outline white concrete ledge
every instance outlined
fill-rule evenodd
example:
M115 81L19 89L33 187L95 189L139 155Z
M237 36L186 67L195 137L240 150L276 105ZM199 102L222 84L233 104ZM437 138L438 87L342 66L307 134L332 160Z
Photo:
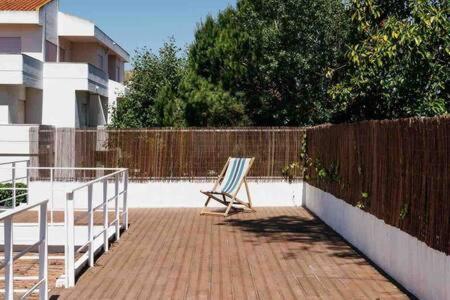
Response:
M341 235L349 242L363 253L388 274L413 294L420 299L442 300L450 299L450 256L431 248L416 238L390 225L370 214L350 205L334 196L304 182L305 206Z
M153 208L176 207L202 207L207 197L200 193L200 190L208 190L212 188L214 182L193 182L185 181L165 182L152 181L140 183L129 182L128 201L129 208ZM258 207L267 206L302 206L302 199L303 183L299 182L290 184L286 182L280 181L263 182L257 181L249 181L249 186L254 206ZM64 209L65 192L81 184L78 182L54 182L54 208ZM30 187L31 202L46 198L51 198L51 187L50 182L36 181L38 182L31 182ZM87 201L87 191L85 190L75 193L75 208L85 208ZM102 200L102 183L93 186L94 205ZM108 183L108 193L111 197L114 190L114 183ZM239 196L242 199L246 200L245 189L241 189ZM52 208L52 202L48 205Z

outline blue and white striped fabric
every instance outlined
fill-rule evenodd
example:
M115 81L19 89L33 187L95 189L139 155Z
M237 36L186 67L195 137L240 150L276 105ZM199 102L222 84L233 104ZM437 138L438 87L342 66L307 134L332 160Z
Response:
M242 180L246 173L250 163L251 158L231 158L227 170L225 174L224 179L221 184L221 193L233 194L238 188Z

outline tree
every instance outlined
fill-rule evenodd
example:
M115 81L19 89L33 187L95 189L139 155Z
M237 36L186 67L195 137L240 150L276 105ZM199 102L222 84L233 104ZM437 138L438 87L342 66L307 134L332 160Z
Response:
M158 55L153 54L149 49L145 48L137 50L133 59L133 69L123 98L119 100L116 107L112 109L112 122L111 127L116 128L137 128L161 126L173 126L177 127L184 126L184 104L179 97L179 86L185 72L185 57L180 54L181 50L176 46L173 37L159 50Z
M411 1L408 6L409 14L389 14L374 0L354 0L352 4L354 22L357 26L360 40L350 46L345 78L330 90L330 94L336 102L336 110L334 114L334 122L377 119L419 116L431 116L443 114L450 110L450 92L449 88L450 60L450 27L449 10L447 1L429 1L421 0Z
M306 125L319 123L329 120L332 107L327 94L329 86L339 79L338 75L330 79L325 76L328 68L341 65L345 57L345 44L349 35L349 19L343 3L339 0L283 0L239 0L236 8L229 8L219 14L217 18L209 17L199 27L196 33L195 40L189 51L189 68L192 75L201 78L192 81L207 81L208 91L194 102L201 101L207 111L215 102L216 94L227 95L228 102L243 106L245 114L239 114L231 120L233 125L244 124L276 126L281 125ZM186 98L187 107L195 107L188 102L195 100Z
M247 34L240 32L240 26L236 16L236 11L232 8L228 8L215 19L209 15L204 23L200 25L195 35L195 40L189 49L188 62L188 75L183 82L182 91L186 105L186 122L192 126L239 126L250 124L246 115L246 103L243 96L239 91L239 83L246 74L247 68L243 65L252 65L245 61L248 50Z
M191 73L185 80L182 86L185 101L185 113L186 123L192 126L198 126L205 127L212 126L219 127L240 126L249 124L245 114L245 108L242 99L236 96L232 96L229 92L225 91L220 84L213 84L207 80L201 77Z
M215 17L209 16L197 28L193 44L189 47L187 57L182 55L172 39L162 47L157 56L145 48L137 51L133 61L134 68L123 99L113 111L113 127L186 126L296 126L311 125L332 121L336 122L417 116L434 116L450 111L449 79L450 27L448 0L440 0L238 0L236 7L229 7Z

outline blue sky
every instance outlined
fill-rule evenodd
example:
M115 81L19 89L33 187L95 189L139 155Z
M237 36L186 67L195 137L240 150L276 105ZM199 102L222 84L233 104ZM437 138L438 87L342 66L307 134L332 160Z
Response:
M64 12L82 17L93 21L104 31L120 44L132 55L136 47L147 46L153 50L157 50L169 36L174 36L179 46L183 47L193 40L196 25L208 14L215 14L229 5L235 5L236 0L60 0L60 9Z

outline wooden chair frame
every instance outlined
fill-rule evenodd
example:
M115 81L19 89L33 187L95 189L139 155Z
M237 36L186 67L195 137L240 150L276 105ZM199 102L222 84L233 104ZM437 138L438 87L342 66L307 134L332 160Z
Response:
M247 169L241 179L236 190L233 194L226 193L218 191L217 190L223 180L232 158L233 157L229 157L226 163L214 185L212 191L200 191L208 197L202 210L200 215L216 215L225 217L229 216L230 210L235 207L233 206L234 204L241 205L246 209L250 210L252 212L256 212L253 208L252 201L248 185L247 178L248 173L250 170L255 159L256 158L251 158ZM227 207L224 213L208 211L207 207L211 199L215 200L220 203ZM237 197L237 196L243 184L246 190L247 200L248 202L243 201ZM218 198L222 195L222 199Z

